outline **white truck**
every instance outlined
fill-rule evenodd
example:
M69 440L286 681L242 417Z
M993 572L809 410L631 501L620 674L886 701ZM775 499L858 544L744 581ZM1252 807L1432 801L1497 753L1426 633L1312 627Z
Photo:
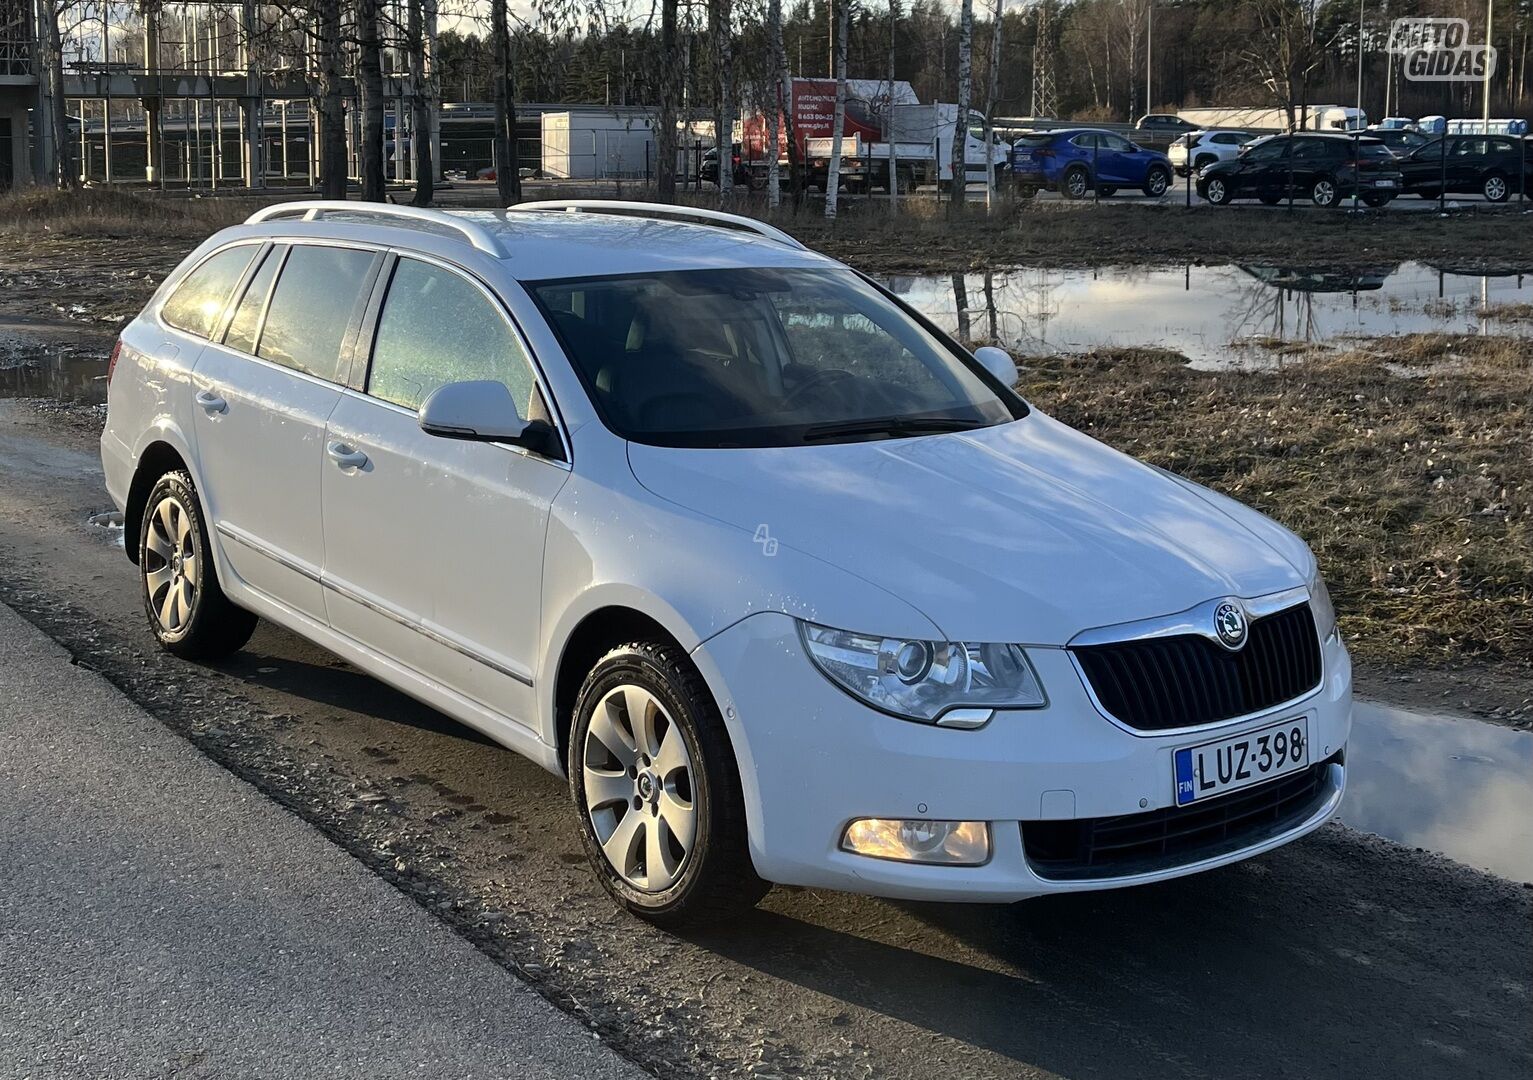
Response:
M948 185L952 180L952 142L957 130L958 106L952 103L920 104L908 83L873 80L848 80L847 97L839 177L843 186L850 191L890 190L891 174L904 192L920 184ZM827 182L833 142L835 79L792 79L792 98L777 150L781 164L788 162L788 138L795 138L808 185L822 189ZM984 115L971 109L966 131L964 153L966 182L982 181L1009 163L1009 146L997 137L987 145L984 139ZM755 172L765 173L768 162L768 127L764 116L750 117L740 125L744 161Z
M1200 107L1180 110L1176 115L1202 129L1231 128L1249 131L1286 131L1290 127L1287 109L1252 107ZM1294 106L1294 128L1313 131L1361 131L1368 126L1367 112L1354 108L1335 105Z

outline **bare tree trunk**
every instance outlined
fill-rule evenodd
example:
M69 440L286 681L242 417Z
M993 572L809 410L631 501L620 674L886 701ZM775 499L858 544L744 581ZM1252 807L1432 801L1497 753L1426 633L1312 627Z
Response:
M728 197L733 185L733 155L732 151L733 117L733 63L730 24L731 13L728 0L709 0L709 18L713 37L715 70L714 91L714 119L715 141L718 158L718 192L721 205Z
M779 148L781 137L782 112L787 103L787 61L783 35L781 0L769 0L767 12L769 40L772 54L771 77L773 89L767 155L768 161L767 168L768 206L775 210L781 203L781 182L779 160Z
M899 182L899 171L896 138L896 128L894 123L896 60L896 34L900 12L899 0L889 0L889 26L887 62L888 70L888 98L884 136L888 155L887 172L887 184L891 214L898 214Z
M995 0L985 104L985 120L983 128L986 158L987 208L996 185L996 169L992 162L994 141L994 124L993 120L998 92L1002 42L1002 25L1004 9L1004 0Z
M67 107L64 94L62 45L59 21L61 12L58 0L39 0L38 9L42 21L41 34L43 76L47 98L47 117L39 121L48 123L52 146L51 158L47 165L50 177L59 188L74 189L80 186L79 170L73 156L73 141L69 133Z
M493 160L496 177L498 200L505 206L521 201L519 149L516 133L514 74L507 20L507 0L491 0L491 13L494 61L492 97L494 102L495 120Z
M382 202L386 200L385 153L385 129L381 45L379 33L379 0L357 0L356 12L359 45L358 68L362 120L361 169L361 197L363 201ZM396 156L398 134L396 130Z
M956 117L952 143L951 164L952 175L950 192L949 213L954 215L961 214L965 210L966 190L966 150L970 102L972 94L972 56L973 0L962 0L960 15L958 51L958 87Z
M656 137L656 194L662 201L673 202L676 194L677 124L677 70L679 66L677 27L677 0L661 0L661 29L660 40L661 62L660 103Z
M316 43L319 65L319 79L317 107L320 125L319 142L319 173L320 193L324 199L344 200L347 194L348 172L346 148L345 113L342 95L343 61L341 44L341 0L317 0L318 38Z
M431 96L427 67L427 52L423 22L422 0L408 0L406 36L412 98L411 141L416 187L412 203L417 206L430 206L434 197L435 166L432 153L431 116L434 103Z
M836 94L835 101L831 155L828 170L825 197L825 216L828 221L836 217L845 121L847 65L847 48L852 0L841 0L840 25L835 51Z

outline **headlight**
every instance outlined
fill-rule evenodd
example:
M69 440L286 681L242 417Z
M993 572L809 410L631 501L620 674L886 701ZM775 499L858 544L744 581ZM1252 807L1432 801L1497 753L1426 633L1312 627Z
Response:
M1047 704L1043 689L1022 647L1012 644L938 642L882 637L800 622L801 637L814 664L834 683L875 708L908 719L954 727L979 727L989 720L989 710L999 708L1036 708Z
M1337 630L1337 616L1325 582L1317 570L1309 585L1310 601L1314 618L1321 640L1326 642Z

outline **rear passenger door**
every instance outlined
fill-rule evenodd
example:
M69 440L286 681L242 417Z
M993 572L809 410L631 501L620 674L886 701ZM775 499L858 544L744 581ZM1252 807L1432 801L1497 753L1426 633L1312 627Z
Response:
M297 243L272 245L249 279L222 336L204 349L194 371L194 418L204 484L203 501L228 566L241 585L323 624L326 619L319 577L323 559L320 489L325 423L340 397L339 381L349 369L351 345L382 254L373 250L341 245Z
M328 423L322 485L325 544L324 578L331 626L482 707L531 727L537 722L532 686L540 627L544 537L551 503L569 476L567 464L509 445L448 439L426 434L418 424L418 408L437 387L452 382L493 380L508 386L524 419L551 419L526 345L494 296L462 270L416 256L399 256L388 270L366 376L344 392Z

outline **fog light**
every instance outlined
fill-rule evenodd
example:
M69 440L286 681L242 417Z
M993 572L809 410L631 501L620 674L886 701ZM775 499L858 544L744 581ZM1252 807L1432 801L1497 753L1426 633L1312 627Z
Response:
M982 865L990 856L989 823L981 821L942 821L911 819L856 819L848 827L842 841L842 849L862 855L899 861L964 866Z

